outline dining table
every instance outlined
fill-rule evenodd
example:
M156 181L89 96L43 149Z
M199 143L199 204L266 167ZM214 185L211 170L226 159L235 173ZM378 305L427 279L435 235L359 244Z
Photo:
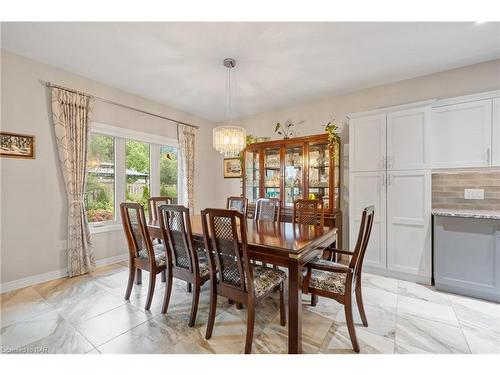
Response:
M259 261L278 266L288 268L288 352L292 354L302 353L302 272L304 265L317 256L321 256L323 250L335 242L337 237L337 228L285 222L258 221L251 219L247 219L247 231L248 253L250 260ZM194 241L203 242L204 238L201 219L201 215L190 215L192 233ZM158 220L148 220L148 228L150 237L161 238L161 230Z

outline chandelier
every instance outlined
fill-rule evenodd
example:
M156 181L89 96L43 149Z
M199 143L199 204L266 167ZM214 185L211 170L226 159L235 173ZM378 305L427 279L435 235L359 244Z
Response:
M226 124L213 129L213 147L226 157L237 157L241 151L245 148L246 142L246 132L244 128L232 125L231 108L231 69L236 66L236 61L230 57L223 60L223 65L227 68L226 89Z

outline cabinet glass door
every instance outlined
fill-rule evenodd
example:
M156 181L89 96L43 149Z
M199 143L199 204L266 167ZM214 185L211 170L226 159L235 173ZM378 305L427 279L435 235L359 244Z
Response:
M323 200L325 210L326 209L330 208L332 203L329 198L330 193L329 189L330 171L330 166L331 160L329 147L327 143L314 143L309 145L309 169L308 173L309 177L309 199L319 199Z
M264 192L265 198L280 198L281 167L280 152L280 147L276 148L269 148L264 150Z
M287 146L285 149L285 168L284 173L285 183L284 206L293 206L294 201L303 197L303 150L302 145L296 145L294 146Z
M245 196L249 202L255 202L259 197L259 182L260 178L259 167L259 150L251 150L245 152Z

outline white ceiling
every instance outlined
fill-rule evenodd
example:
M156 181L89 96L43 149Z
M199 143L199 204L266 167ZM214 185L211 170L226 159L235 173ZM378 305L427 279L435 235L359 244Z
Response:
M325 96L344 93L489 60L500 58L500 23L331 23L2 23L2 48L70 71L127 91L214 121L224 120L225 114L225 82L226 72L221 61L226 57L234 57L237 61L234 76L233 117L244 116Z

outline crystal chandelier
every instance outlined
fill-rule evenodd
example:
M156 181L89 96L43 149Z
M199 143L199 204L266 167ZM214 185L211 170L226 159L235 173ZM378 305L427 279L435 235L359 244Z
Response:
M220 126L213 129L213 147L226 157L237 157L241 151L245 148L246 142L246 132L244 128L236 126L232 126L231 109L231 69L235 67L236 63L234 59L230 58L227 58L222 62L227 69L226 90L226 125Z

